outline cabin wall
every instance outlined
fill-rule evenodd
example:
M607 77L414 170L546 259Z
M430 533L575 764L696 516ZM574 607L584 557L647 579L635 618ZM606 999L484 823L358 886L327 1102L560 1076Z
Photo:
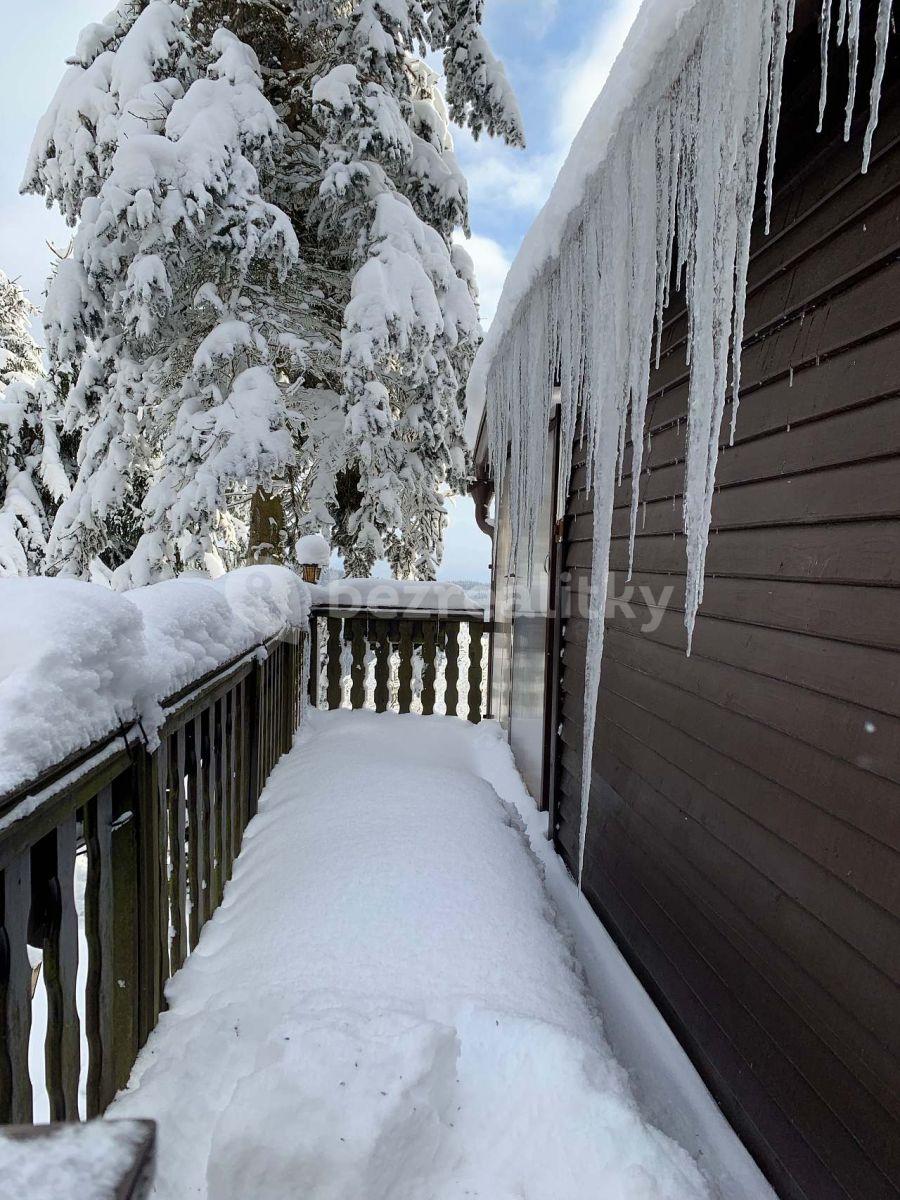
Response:
M900 1193L900 575L900 103L895 38L869 174L859 174L862 124L846 146L838 129L844 68L835 64L827 133L815 138L818 60L814 27L797 36L788 67L772 235L754 234L741 400L734 446L724 446L719 460L705 592L690 658L685 657L682 492L687 400L683 309L668 313L661 366L653 372L633 586L672 596L663 611L645 606L639 591L609 614L593 761L584 893L681 1040L724 1110L785 1200L886 1200ZM560 692L562 727L555 819L556 846L570 866L577 861L587 623L579 613L578 592L590 586L592 498L585 493L584 455L575 450L564 561L571 614L564 624ZM611 566L621 595L628 566L629 453L615 509Z

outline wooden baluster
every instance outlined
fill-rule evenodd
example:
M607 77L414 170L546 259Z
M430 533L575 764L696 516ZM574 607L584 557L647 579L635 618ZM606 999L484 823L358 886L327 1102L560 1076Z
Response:
M236 853L238 854L242 845L243 833L249 819L249 792L250 784L248 746L252 733L252 719L248 706L248 682L246 678L241 680L238 686L238 716L236 732L237 766L237 819L238 823Z
M434 711L435 695L437 640L438 625L433 621L424 621L422 628L422 644L423 666L421 702L423 715L432 715Z
M272 652L266 662L266 727L267 731L266 740L266 764L264 780L264 786L274 765L274 729L275 723L274 719L275 711L274 699L275 689L275 669Z
M281 715L278 721L278 730L280 734L279 757L287 753L290 748L290 729L293 723L290 718L294 705L294 642L284 642L283 646L281 670Z
M273 652L270 652L265 664L266 726L266 738L265 742L266 748L263 787L267 781L273 765L273 691L274 673Z
M399 645L398 692L398 705L400 713L410 713L412 699L413 651L412 624L409 620L401 618L400 622Z
M166 738L152 757L157 763L155 775L157 783L157 814L158 826L155 853L155 860L158 922L157 933L159 945L159 969L156 998L156 1014L154 1023L165 1006L164 987L170 973L169 948L168 865L168 811L167 798L169 774L169 758L174 749Z
M114 1095L111 1007L112 999L112 916L113 908L111 854L112 789L109 785L84 806L83 827L87 853L87 876L85 894L85 937L88 949L88 965L85 1004L86 1036L88 1047L87 1118L101 1114ZM151 979L148 984L152 989L157 980Z
M221 900L221 844L220 821L221 796L218 715L218 703L214 703L207 710L209 757L209 771L207 785L209 804L209 916L213 915Z
M74 875L76 851L76 822L73 814L67 818L35 848L33 859L40 862L43 897L43 971L47 1000L47 1032L45 1044L45 1074L52 1121L77 1121L80 1066L80 1027L76 997L76 984L78 957L78 927L74 896Z
M175 745L170 745L168 803L169 851L170 872L169 877L169 901L172 932L170 950L171 970L173 974L183 965L187 954L186 937L186 856L185 851L186 833L185 770L185 732L182 727L171 736Z
M225 884L229 876L228 850L229 832L228 834L231 789L230 778L230 752L228 742L228 698L226 693L216 704L218 720L219 773L218 848L220 882L219 903L223 898Z
M309 662L308 695L309 704L314 708L318 707L319 699L319 619L313 614L310 618L308 634L309 640Z
M113 981L111 1009L112 1041L112 1088L118 1091L127 1084L139 1047L140 968L139 963L140 929L140 861L138 855L138 822L135 816L136 793L134 772L128 769L112 784L113 814L110 842L112 897L112 960L111 977Z
M479 723L481 719L482 699L482 652L483 622L476 620L470 620L469 625L470 636L468 682L468 720L473 723Z
M226 850L227 878L232 878L234 861L238 851L239 838L238 829L238 809L239 799L237 749L238 733L238 714L237 710L239 685L235 685L227 695L228 729L227 743L228 755L228 776L229 780L228 797L227 846Z
M260 663L259 676L259 708L260 714L259 737L259 762L257 792L257 799L263 788L268 771L268 684L269 660L265 659Z
M205 917L204 908L203 866L205 859L205 847L203 839L203 809L204 805L203 786L202 742L201 718L197 717L191 722L191 751L188 781L188 833L189 845L188 862L191 906L188 919L189 947L191 951L196 947Z
M262 695L262 665L256 662L248 678L245 696L247 777L248 777L246 818L248 822L256 815L260 788L262 750L261 745L262 719L261 715Z
M445 710L447 715L457 715L459 700L458 684L459 680L459 634L460 624L458 620L451 620L446 623L446 654L445 677Z
M383 712L387 710L389 699L389 690L388 685L390 665L390 655L391 647L388 635L388 623L384 620L377 620L376 624L377 632L375 669L374 673L375 677L374 702L377 712Z
M350 707L355 710L364 708L365 702L365 681L366 623L365 618L357 617L350 620L351 632L351 649L352 653L351 674Z
M201 843L203 854L200 865L202 873L202 892L201 929L214 911L212 862L213 856L212 810L213 800L211 793L214 783L214 774L211 763L212 749L210 732L211 718L210 710L206 709L200 716L200 725L202 734L202 809L200 814L202 829Z
M30 871L30 851L26 851L13 860L0 874L0 1123L28 1123L32 1121L32 1090L29 1072L28 1052L31 1023L31 989L32 971L27 952L27 934L31 894Z
M327 656L326 669L327 691L326 696L328 709L332 710L340 707L341 701L341 657L343 645L342 628L342 619L334 617L327 617L327 624L328 633L326 654Z

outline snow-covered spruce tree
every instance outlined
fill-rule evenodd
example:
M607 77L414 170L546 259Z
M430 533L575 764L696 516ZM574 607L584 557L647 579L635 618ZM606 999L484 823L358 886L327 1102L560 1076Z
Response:
M466 186L456 163L436 76L414 55L425 49L443 50L453 118L520 143L519 119L511 92L480 31L481 0L150 0L122 0L110 18L83 31L73 61L35 138L23 186L55 202L77 228L72 257L61 263L50 289L45 322L53 388L65 398L65 426L80 436L78 479L54 522L48 569L84 575L97 556L125 583L146 581L215 555L233 563L262 540L278 551L294 533L324 527L356 571L384 554L399 573L433 573L443 524L440 489L461 484L466 472L459 396L479 335L470 262L450 241L454 227L466 227Z
M41 354L31 332L30 322L36 311L17 283L0 271L0 575L24 575L38 571L42 564L54 505L68 490L68 481L60 460L57 430L49 408L49 397L41 375Z

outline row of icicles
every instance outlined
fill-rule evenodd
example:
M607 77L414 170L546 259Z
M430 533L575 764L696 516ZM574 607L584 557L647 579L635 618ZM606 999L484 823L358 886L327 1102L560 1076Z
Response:
M556 260L526 296L490 367L487 385L487 415L491 458L499 497L506 493L512 529L511 570L530 563L545 487L546 433L559 377L562 500L568 487L575 437L583 438L587 453L586 477L594 493L594 531L586 672L578 879L583 871L598 690L603 649L613 506L630 433L632 486L629 573L633 557L651 361L659 363L662 320L674 271L687 300L686 360L690 371L683 512L687 557L685 612L688 654L701 601L721 426L729 393L733 439L738 405L751 231L762 145L767 144L766 232L769 228L786 43L793 24L794 0L703 0L702 23L676 35L643 92L622 121ZM849 137L856 98L862 0L823 0L821 23L822 75L819 128L826 106L829 45L847 40L850 67L845 136ZM867 170L876 126L890 27L892 0L878 0L875 65L861 169Z

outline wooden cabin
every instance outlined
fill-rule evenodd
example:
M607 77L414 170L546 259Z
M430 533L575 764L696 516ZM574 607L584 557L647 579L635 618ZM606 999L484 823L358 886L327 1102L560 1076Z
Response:
M861 174L877 5L863 4L857 113L847 142L843 135L847 50L831 51L835 92L818 136L821 3L799 0L786 62L771 232L757 219L752 238L740 408L733 446L724 420L704 591L689 658L684 651L685 554L681 502L688 388L684 297L676 293L665 312L660 365L652 371L630 615L620 606L607 613L585 848L583 892L744 1143L783 1200L885 1200L900 1193L900 500L900 40L892 33L871 163ZM571 597L589 585L595 511L586 484L584 449L576 441L570 476L558 481L559 435L555 417L547 429L544 503L531 556L533 583L524 598L510 564L510 518L504 495L495 498L493 712L504 724L524 780L549 813L549 833L565 863L577 875L587 623ZM615 496L610 566L621 581L627 577L630 487L627 451L625 476ZM483 420L475 450L483 500L490 471ZM640 585L669 598L655 615L642 603Z

